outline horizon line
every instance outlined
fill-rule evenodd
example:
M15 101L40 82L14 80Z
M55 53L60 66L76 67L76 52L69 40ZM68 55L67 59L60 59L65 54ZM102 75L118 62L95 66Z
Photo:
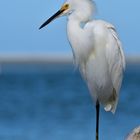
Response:
M71 54L65 53L67 54L63 53L50 53L48 54L0 54L0 63L27 63L37 62L52 63L72 63L73 61L73 55ZM126 62L133 63L140 63L140 55L127 55L126 58Z

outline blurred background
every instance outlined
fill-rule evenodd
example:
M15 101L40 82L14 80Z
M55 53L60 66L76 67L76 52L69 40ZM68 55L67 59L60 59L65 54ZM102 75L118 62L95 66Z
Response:
M0 139L3 140L57 140L90 140L95 138L95 109L86 86L79 73L74 67L72 63L72 53L66 35L66 17L59 18L47 27L41 30L38 30L39 26L49 17L58 10L64 1L62 0L53 0L49 1L45 0L26 0L22 1L16 0L12 1L6 0L2 0L0 4L0 17L1 21L0 26L0 104ZM105 1L101 0L95 0L97 8L96 13L96 18L107 20L115 25L121 39L127 60L127 65L125 73L119 102L116 114L106 113L103 109L101 110L100 137L105 140L123 140L133 128L140 124L140 92L140 44L139 37L140 27L139 29L140 21L139 10L140 1L136 0L135 1L119 0L115 1L109 0Z

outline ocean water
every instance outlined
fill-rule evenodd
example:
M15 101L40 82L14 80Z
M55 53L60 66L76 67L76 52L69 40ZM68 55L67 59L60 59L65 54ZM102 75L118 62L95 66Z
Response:
M1 64L0 85L0 140L95 140L95 108L87 89L87 88L78 71L70 64ZM105 112L101 107L100 118L100 140L124 140L127 135L132 129L140 124L140 64L128 64L126 70L121 90L120 98L117 110L115 114Z

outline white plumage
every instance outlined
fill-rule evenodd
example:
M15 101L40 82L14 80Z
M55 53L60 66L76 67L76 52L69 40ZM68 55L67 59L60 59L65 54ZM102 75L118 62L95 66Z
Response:
M89 88L91 94L96 104L97 98L99 101L104 107L106 111L112 111L114 114L117 105L120 87L122 80L123 71L125 67L125 61L124 56L119 39L115 30L114 26L104 21L100 20L89 20L91 17L92 13L91 1L89 1L89 7L87 11L87 17L82 7L77 12L76 10L69 16L68 21L67 31L68 33L68 37L72 47L74 55L75 63L79 66L81 73L86 81ZM85 23L83 28L79 25L85 22ZM89 21L86 23L87 19ZM83 14L85 14L84 16L83 18ZM85 1L88 2L87 0Z
M59 11L46 21L40 28L40 29L49 23L54 19L59 16L67 15L68 17L67 30L68 38L72 48L74 59L75 64L79 67L81 73L86 82L92 97L96 105L97 116L96 125L96 140L98 140L98 134L99 104L103 105L104 109L113 113L115 113L118 101L120 88L121 86L123 76L123 72L125 68L125 60L121 44L115 29L114 26L109 23L102 20L98 20L92 19L93 14L95 9L94 3L90 0L67 0L64 4Z

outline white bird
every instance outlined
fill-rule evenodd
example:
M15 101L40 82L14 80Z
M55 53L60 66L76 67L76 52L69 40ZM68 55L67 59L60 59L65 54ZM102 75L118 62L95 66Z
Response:
M91 0L67 0L62 6L60 10L57 12L43 24L41 25L39 29L43 28L45 26L49 23L56 18L64 15L68 15L67 32L68 38L71 45L75 63L79 68L81 74L86 82L89 89L91 95L96 105L96 140L98 140L99 126L99 113L100 103L106 111L110 111L115 114L116 107L118 102L120 88L122 82L123 72L125 68L125 59L121 44L115 29L113 25L109 23L102 20L96 20L92 18L94 12L95 6L94 2Z

